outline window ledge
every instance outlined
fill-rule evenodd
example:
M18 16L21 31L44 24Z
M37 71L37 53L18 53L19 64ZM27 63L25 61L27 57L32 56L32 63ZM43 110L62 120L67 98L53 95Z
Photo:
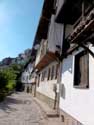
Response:
M79 85L74 85L73 87L77 89L89 89L89 86L87 85L83 86Z

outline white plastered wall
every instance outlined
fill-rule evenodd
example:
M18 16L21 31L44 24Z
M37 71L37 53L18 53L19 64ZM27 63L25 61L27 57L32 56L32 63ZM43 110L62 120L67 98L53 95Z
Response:
M48 50L54 53L56 51L56 47L57 45L61 47L62 46L63 34L64 27L63 24L59 24L55 22L55 15L52 15L51 20L50 27L49 25L48 39Z
M50 64L41 71L40 74L45 71L47 72L46 75L45 80L43 81L40 80L39 87L37 87L37 91L44 95L49 97L50 98L55 99L55 94L53 90L53 85L58 82L57 81L56 79L50 80L52 79L48 80L47 79L48 73L48 69L53 67L51 66L54 65L56 69L56 66L57 62L54 62ZM41 77L40 78L41 80Z
M73 84L74 74L74 55L81 51L82 51L81 47L79 50L74 52L73 54L68 56L67 58L63 60L62 67L62 74L61 87L63 83L64 84L63 87L63 97L61 94L60 101L60 109L64 110L67 113L85 125L94 125L94 59L90 54L89 57L89 88L87 89L74 88ZM90 46L89 48L94 52L94 47Z

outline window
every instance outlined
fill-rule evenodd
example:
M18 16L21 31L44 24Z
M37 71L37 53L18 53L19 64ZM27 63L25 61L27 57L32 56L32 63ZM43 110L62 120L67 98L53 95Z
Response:
M57 79L58 73L59 64L56 64L56 70L55 75L55 79Z
M22 79L24 82L25 79L23 75Z
M32 74L30 72L29 76L29 80L33 79L32 78Z
M42 74L41 81L44 81L46 76L46 72L45 70Z
M42 72L41 76L41 80L42 82L44 78L42 77L44 77Z
M28 83L28 81L29 77L27 75L26 79Z
M44 71L44 79L42 80L45 80L46 75L46 71Z
M50 67L48 70L48 76L47 80L51 79L50 78Z
M31 75L29 75L29 80L31 80Z
M76 86L82 88L88 88L89 86L89 56L87 52L86 51L82 51L82 52L76 55L75 58L74 74L74 86Z
M39 88L40 80L40 73L38 76L38 86Z
M54 77L54 64L52 67L51 77L51 81Z

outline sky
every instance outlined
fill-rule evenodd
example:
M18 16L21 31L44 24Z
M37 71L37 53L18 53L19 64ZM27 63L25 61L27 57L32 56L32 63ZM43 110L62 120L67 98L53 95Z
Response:
M43 4L43 0L0 0L0 60L1 60L6 57L15 57L20 53L22 53L25 49L30 48L32 48L32 44L34 40L35 35L37 28L40 16Z

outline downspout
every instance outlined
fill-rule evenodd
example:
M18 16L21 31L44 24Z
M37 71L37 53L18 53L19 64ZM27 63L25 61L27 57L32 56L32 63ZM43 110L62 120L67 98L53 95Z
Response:
M61 83L62 69L62 64L63 58L62 60L63 50L63 43L65 39L65 31L66 25L64 23L63 30L63 40L61 42L61 49L60 58L58 58L59 67L58 72L59 70L58 74L59 72L57 79L57 83L59 86L59 93L57 93L57 114L60 115L60 110L59 106L60 102L60 95L61 91L60 93L61 90L60 85L61 87Z
M34 97L36 97L36 81L37 77L35 77L35 81L34 92Z
M35 74L35 84L34 93L34 97L36 97L36 93L37 85L37 79L38 73L37 75L38 71L36 69Z

